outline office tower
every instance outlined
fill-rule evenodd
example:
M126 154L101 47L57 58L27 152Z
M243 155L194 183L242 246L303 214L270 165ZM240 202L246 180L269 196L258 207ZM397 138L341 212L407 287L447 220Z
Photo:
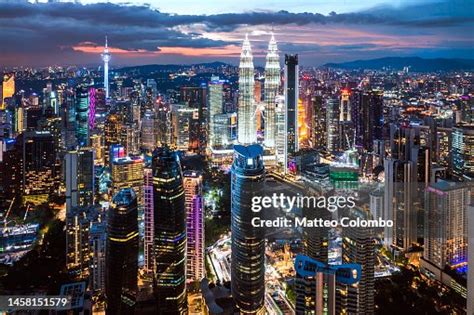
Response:
M153 154L152 164L153 174L154 229L155 237L155 293L157 301L158 313L163 314L187 314L187 301L185 281L186 275L186 218L185 199L181 166L177 153L166 147L156 148Z
M94 129L95 125L96 104L96 89L92 88L90 88L89 91L89 111L88 116L89 126L91 130Z
M471 202L470 195L473 187L466 183L462 183L441 180L430 185L426 190L425 218L424 231L424 251L423 258L442 271L447 266L452 269L459 269L466 267L468 244L467 234L468 232L468 209Z
M104 165L104 157L105 153L104 152L104 148L102 143L104 138L102 133L95 131L90 137L90 146L94 149L95 153L95 162L93 162L97 165Z
M474 178L474 125L464 125L452 128L452 172L454 177L459 180L470 180Z
M283 96L277 96L276 100L275 109L275 151L277 158L278 163L284 163L286 160L285 156L286 132L286 108L285 101Z
M280 64L277 44L273 34L272 35L268 47L266 58L264 91L265 103L265 146L272 148L275 146L276 127L276 116L275 111L276 101L275 99L279 89L280 83Z
M374 150L373 143L377 140L382 140L383 124L383 92L378 90L363 90L365 91L355 90L353 94L353 106L354 115L353 119L355 127L356 144L363 147L366 152L373 152Z
M471 223L474 222L474 206L471 204L468 209L469 210L468 219L469 224L468 225L468 264L467 289L467 315L474 315L474 268L472 267L474 264L474 250L472 250L474 242L474 225Z
M83 280L88 278L89 274L90 253L89 234L90 224L91 224L89 211L95 210L82 207L75 207L66 212L66 267L70 275L77 280Z
M218 132L215 126L215 116L223 113L222 106L223 108L223 82L219 80L219 77L215 77L211 77L211 81L208 86L209 91L208 95L209 95L208 105L209 115L209 145L211 148L215 146L215 142L216 142L215 138L219 136Z
M326 147L327 139L326 116L326 108L323 104L323 100L321 96L317 95L311 98L313 108L312 113L313 114L312 119L312 125L313 127L311 136L311 140L312 144L315 149L321 149Z
M132 154L136 155L140 154L140 131L135 125L131 123L127 123L127 124L122 125L120 137L120 143L124 146L127 153L128 154Z
M106 244L107 236L106 223L103 221L92 222L89 232L90 246L90 251L91 255L90 260L90 265L89 288L94 292L105 292L105 283L106 261Z
M225 113L221 114L214 115L213 120L214 135L213 138L213 149L218 149L233 144L236 138L237 134L237 113Z
M297 120L298 148L303 147L307 147L309 138L308 140L309 133L306 114L306 109L303 103L302 99L298 99L297 108Z
M352 121L351 115L351 111L350 96L351 94L349 89L343 89L341 92L340 100L339 115L339 121Z
M256 104L254 98L254 69L252 52L250 43L248 39L248 35L247 33L244 41L240 57L239 72L239 88L238 111L238 142L242 144L251 144L257 142L256 123Z
M108 70L109 70L108 66L111 56L110 51L109 53L107 37L106 35L105 41L105 45L104 50L101 56L104 63L104 82L105 96L107 100L109 97L109 77Z
M95 189L95 173L94 169L95 153L94 149L90 148L80 148L79 150L66 153L65 158L65 166L66 204L66 211L73 209L75 207L90 206L94 204Z
M145 224L144 239L144 255L145 265L144 263L145 271L150 274L153 273L154 267L154 261L155 257L154 252L154 213L153 190L153 174L152 170L151 165L147 165L144 169L144 220Z
M110 150L113 144L121 144L121 133L123 118L120 113L110 113L107 117L106 122L105 120L104 141L105 165L107 165L111 162L110 157Z
M231 287L232 295L241 314L264 314L265 281L264 277L265 269L264 263L265 259L265 234L263 228L254 228L251 224L251 219L259 215L251 210L251 201L254 196L262 196L264 188L265 171L263 161L263 148L259 145L246 146L236 145L234 149L234 160L231 171L231 228L232 232L231 277Z
M179 97L180 103L186 104L190 108L197 109L197 115L195 118L196 129L195 133L197 145L194 151L200 152L205 149L207 140L208 117L207 106L207 87L204 83L199 86L195 87L180 87L180 93Z
M156 128L155 111L147 109L143 114L143 118L141 124L141 148L148 152L152 152L156 146L156 137L155 126Z
M185 193L185 206L187 214L187 229L186 233L187 237L187 261L186 276L188 281L193 282L193 281L200 282L204 276L204 226L203 203L202 180L202 176L199 172L193 171L185 171L183 174L183 182Z
M198 109L192 108L187 106L183 104L179 104L175 106L176 112L176 124L175 129L177 133L176 135L177 141L177 149L185 151L196 152L199 150L199 114Z
M50 195L57 191L59 184L59 172L60 168L56 158L55 140L49 131L33 131L26 132L21 135L20 143L22 144L22 193L25 201L37 202L46 201Z
M172 145L174 141L173 140L173 134L172 130L173 128L171 120L171 114L170 105L165 103L160 102L157 107L156 116L157 122L157 144L162 146L167 145Z
M75 150L77 146L76 130L77 126L76 115L75 101L74 92L71 88L65 91L65 105L63 111L62 118L64 122L64 134L65 141L64 139L66 150ZM28 123L30 109L28 109L26 113L27 121L27 127Z
M6 102L5 102L7 98L12 98L15 93L15 77L14 73L5 73L3 77L2 92L0 108L2 110L6 108Z
M372 228L356 227L344 227L342 230L342 259L343 263L355 263L361 266L361 273L359 282L353 286L357 288L357 307L355 312L347 312L350 313L365 314L369 315L375 312L374 296L375 284L374 272L375 264L375 243L374 232ZM354 208L349 210L348 217L354 220L358 218L362 220L369 220L368 213L360 209Z
M319 315L354 314L365 314L358 312L357 307L358 299L356 286L360 280L361 270L361 266L353 263L338 265L330 265L307 256L299 254L295 260L296 279L307 279L312 282L314 289L299 293L304 293L304 298L302 305L297 299L296 313L300 315L312 314Z
M132 188L135 192L138 208L143 210L144 202L143 186L144 182L144 159L140 156L122 156L124 157L112 158L111 167L112 191L114 195L124 188Z
M285 155L294 154L298 149L298 113L299 83L298 55L285 55L285 100L287 117L286 118L286 132L287 136L286 145L286 150Z
M88 88L84 86L80 86L76 88L75 99L76 126L76 135L77 141L79 146L88 146L89 142L89 95Z
M321 314L321 309L323 309L325 304L331 303L328 301L324 301L321 292L321 288L335 280L323 274L314 275L310 275L306 277L302 277L297 274L295 278L295 288L296 298L295 309L297 314ZM312 228L306 227L303 230L303 251L306 256L323 263L328 263L329 235L329 228L325 227ZM306 217L309 221L317 218L326 219L331 219L331 213L325 209L315 209L304 207L302 217Z
M107 221L106 267L106 291L107 305L106 314L132 314L135 306L137 291L138 263L138 248L139 244L138 225L137 196L132 188L124 188L114 195L108 214Z
M337 98L331 98L326 101L326 134L327 138L326 143L328 152L331 153L337 152L340 148L339 149L340 140L339 135L340 137L339 128L339 104Z

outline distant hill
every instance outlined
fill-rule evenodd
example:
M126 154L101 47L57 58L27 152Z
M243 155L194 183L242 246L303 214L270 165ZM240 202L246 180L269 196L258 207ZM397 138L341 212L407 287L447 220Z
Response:
M447 71L464 70L470 70L474 69L474 59L450 59L444 58L430 59L426 59L418 57L386 57L384 58L366 60L358 60L341 63L328 63L324 65L325 67L345 69L370 69L379 70L385 68L390 68L396 70L402 70L405 66L410 66L410 71L419 72Z
M138 72L142 74L148 74L156 72L175 72L180 70L184 70L192 67L220 68L218 67L232 66L222 62L213 62L211 63L185 64L155 64L147 65L133 66L116 69L113 71L118 73L127 72Z

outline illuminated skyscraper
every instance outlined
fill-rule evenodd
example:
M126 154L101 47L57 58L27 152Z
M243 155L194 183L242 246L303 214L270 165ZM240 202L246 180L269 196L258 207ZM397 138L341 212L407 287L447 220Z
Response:
M104 63L104 83L105 95L106 99L109 98L109 83L108 64L110 60L111 56L111 55L109 52L108 46L107 37L105 37L105 45L104 50L101 56Z
M276 127L276 115L275 111L276 101L275 99L279 89L280 83L280 66L277 43L276 42L273 33L268 46L268 51L266 56L265 75L264 94L266 107L265 108L265 146L271 148L275 147Z
M124 188L130 188L134 189L136 195L138 208L143 210L144 202L144 196L143 192L144 186L144 162L142 156L127 156L123 157L112 159L111 168L112 190L114 195Z
M454 176L459 180L470 180L474 178L474 125L466 125L462 126L453 128L452 137L452 171Z
M185 171L183 174L183 181L185 192L185 204L187 215L187 262L186 275L188 281L196 281L200 282L204 276L204 221L203 208L202 185L202 177L200 173L195 171Z
M106 314L114 315L121 314L133 314L136 301L137 292L138 262L138 247L139 245L137 199L134 190L130 188L126 188L119 191L113 198L111 206L108 212L107 223L107 235L106 276L106 291L107 305Z
M88 146L89 142L89 92L87 87L83 86L79 86L76 90L75 99L76 126L76 135L77 141L79 146Z
M223 82L219 81L219 77L212 77L210 82L208 86L209 92L208 106L209 114L209 146L213 148L216 144L215 137L219 135L216 134L215 117L217 115L222 114L223 110L222 111L223 105Z
M97 221L91 223L89 234L89 240L91 256L90 259L90 266L89 287L95 292L104 292L105 288L106 257L106 250L107 234L106 225L104 221Z
M6 105L5 104L5 99L12 97L15 93L15 77L14 73L6 73L3 78L2 91L1 104L0 108L1 110L5 109Z
M348 314L374 314L375 310L374 298L375 282L374 274L375 270L375 245L374 232L372 228L360 227L344 227L342 230L342 257L343 263L355 263L361 265L361 270L360 281L356 284L352 286L356 288L357 296L357 308L353 308L351 313L351 305L348 305ZM350 209L348 217L354 220L358 218L362 220L369 219L367 212L360 209L355 208ZM353 290L349 286L347 290Z
M244 41L240 57L239 74L239 88L238 111L238 142L242 144L252 144L257 142L256 119L255 112L256 114L256 103L254 99L254 70L253 59L250 42L249 41L247 33Z
M326 143L327 147L327 151L331 153L335 152L339 150L339 110L339 106L337 98L331 98L326 101L326 134L327 138Z
M234 160L231 171L231 227L232 231L231 278L231 285L232 295L241 314L264 314L265 278L264 280L265 268L264 264L265 258L265 236L264 229L252 227L251 219L259 215L251 210L251 201L254 196L262 196L264 187L265 171L263 161L263 150L261 146L256 145L244 146L238 145L234 146Z
M159 314L187 314L186 277L186 220L185 197L181 167L178 155L167 147L156 148L153 154L152 164L153 174L154 229L155 239L155 292Z
M77 280L86 280L89 275L90 254L89 232L90 232L91 216L95 210L92 206L91 208L84 207L75 207L68 210L66 214L66 267L70 275Z
M471 195L472 187L467 183L451 182L441 180L430 185L426 190L425 218L424 223L424 249L423 258L442 271L447 265L451 269L456 269L461 270L467 266L468 238L468 209L471 202Z
M154 271L154 261L155 257L154 252L154 214L153 191L153 175L151 165L147 165L144 169L144 219L145 223L144 240L144 249L145 271L150 274Z
M95 176L94 167L95 153L92 148L80 148L79 150L66 153L65 158L65 167L66 175L65 173L66 196L66 211L70 211L73 207L84 206L90 206L94 204L95 186Z
M285 55L285 87L284 91L285 95L286 113L286 126L285 163L284 167L285 169L285 173L288 166L288 156L298 151L298 109L297 109L299 94L299 84L298 55Z

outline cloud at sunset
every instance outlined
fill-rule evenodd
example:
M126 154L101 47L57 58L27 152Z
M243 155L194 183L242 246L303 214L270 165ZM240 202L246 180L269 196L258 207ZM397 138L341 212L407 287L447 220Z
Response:
M356 12L320 14L316 5L314 11L303 12L273 11L251 11L205 15L175 14L162 12L145 5L123 5L108 3L77 4L71 3L0 3L0 66L11 66L13 61L24 65L69 64L99 64L104 37L108 35L113 57L112 65L159 63L185 63L220 60L233 63L237 62L242 39L245 33L250 34L257 62L263 62L262 57L267 45L269 34L273 27L281 53L300 53L302 64L317 65L327 62L399 55L405 56L440 57L470 57L473 52L474 41L470 32L474 19L465 12L472 12L472 2L460 0L448 1L437 1L435 6L431 1L412 2L403 6L394 7L378 3L375 7Z

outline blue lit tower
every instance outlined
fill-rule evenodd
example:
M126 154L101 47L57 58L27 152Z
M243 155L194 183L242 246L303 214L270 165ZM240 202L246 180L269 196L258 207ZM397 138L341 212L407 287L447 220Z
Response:
M263 196L265 171L263 161L263 150L261 146L256 145L244 146L238 145L234 146L235 153L231 173L231 216L232 244L231 285L232 295L241 314L264 314L264 299L265 287L264 278L265 242L264 238L265 234L263 228L256 228L251 225L251 220L258 214L251 211L251 201L254 196Z
M108 70L108 64L110 60L111 56L110 52L109 52L108 48L107 35L105 38L105 45L104 50L101 56L104 63L104 87L106 94L106 99L109 98L109 89Z
M155 287L155 295L157 300L158 314L187 314L186 277L186 224L185 195L182 172L178 155L167 147L161 147L154 150L152 161L153 183L154 221L155 267L154 283Z
M137 289L138 263L138 247L139 243L138 234L138 222L137 199L135 192L132 188L127 188L119 191L113 198L107 219L106 267L106 287L107 307L106 314L133 314L136 299Z
M87 87L83 86L79 86L76 88L75 99L76 125L76 133L77 143L82 147L88 146L89 142L89 91Z

